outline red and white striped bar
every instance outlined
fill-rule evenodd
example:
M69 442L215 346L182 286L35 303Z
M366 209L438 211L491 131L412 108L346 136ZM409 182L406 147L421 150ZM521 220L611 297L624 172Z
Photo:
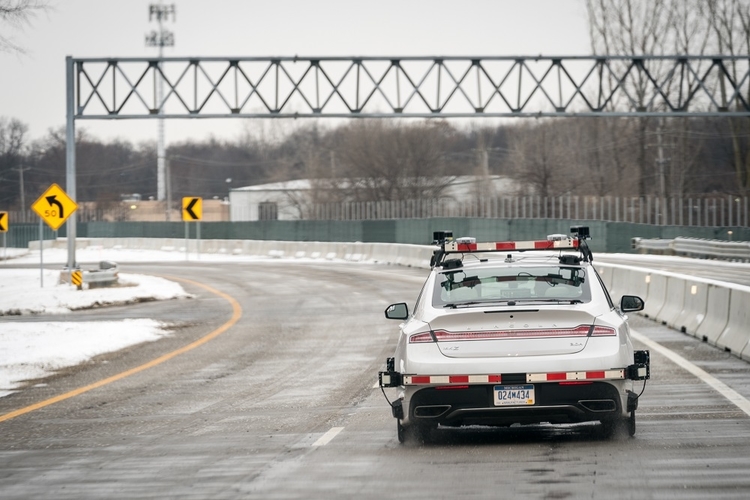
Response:
M548 382L563 381L618 380L625 379L625 369L617 370L594 371L572 372L548 373L527 374L527 382Z
M402 378L404 385L419 385L442 384L478 384L499 383L503 382L500 374L494 375L404 375Z
M618 369L614 370L569 372L526 374L526 383L573 381L623 380L626 378L625 373L626 369ZM404 385L467 384L480 384L503 383L501 374L490 374L486 375L404 375L402 379Z
M445 243L445 253L472 252L506 251L549 250L579 249L579 240L576 238L568 238L561 240L544 240L508 242L463 243L454 241Z

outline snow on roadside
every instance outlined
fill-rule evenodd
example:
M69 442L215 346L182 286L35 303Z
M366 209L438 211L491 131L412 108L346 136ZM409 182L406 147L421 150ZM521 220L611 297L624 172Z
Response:
M21 322L5 323L0 330L0 397L10 394L26 380L40 378L51 374L57 370L82 363L100 354L111 352L136 344L155 340L168 334L164 324L151 319L131 319L121 321L65 322Z
M62 368L80 364L98 355L144 342L153 341L169 333L169 325L150 319L74 322L54 321L9 321L2 318L12 315L31 315L64 314L73 310L151 300L183 299L192 297L177 283L154 276L120 273L120 287L77 290L73 285L59 283L59 271L45 270L41 287L39 269L13 269L0 267L0 397L10 394L27 380L47 376Z
M0 269L0 316L30 314L59 314L81 309L110 305L125 304L151 300L164 300L190 297L179 284L162 278L144 275L119 273L120 286L116 287L78 290L72 285L59 283L60 271L44 270L43 288L40 283L40 271L29 269Z

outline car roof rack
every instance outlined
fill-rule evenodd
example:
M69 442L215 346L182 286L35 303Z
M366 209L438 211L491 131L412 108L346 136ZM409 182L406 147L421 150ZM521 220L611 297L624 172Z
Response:
M593 262L593 256L586 242L590 237L589 228L585 226L571 226L571 236L560 234L550 235L544 240L490 242L483 242L477 243L474 238L461 238L453 239L452 231L438 231L433 234L434 239L433 243L441 247L434 251L431 261L431 267L439 266L448 268L461 267L460 259L446 259L447 255L474 253L511 251L519 252L536 251L574 250L581 252L581 258L575 260L587 262ZM561 264L574 264L572 256L561 256Z

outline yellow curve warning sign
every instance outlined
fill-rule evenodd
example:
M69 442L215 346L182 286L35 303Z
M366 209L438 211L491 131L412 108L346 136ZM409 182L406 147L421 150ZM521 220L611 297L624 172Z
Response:
M44 221L50 227L55 230L59 228L77 208L76 202L72 200L58 184L53 184L30 206Z

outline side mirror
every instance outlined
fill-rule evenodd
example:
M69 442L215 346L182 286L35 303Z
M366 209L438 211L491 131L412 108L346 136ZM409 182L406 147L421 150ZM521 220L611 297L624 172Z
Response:
M620 310L624 313L640 311L644 309L644 302L641 298L637 296L627 295L622 295L620 303Z
M403 303L390 304L384 312L387 319L402 320L406 320L409 315L407 303Z

